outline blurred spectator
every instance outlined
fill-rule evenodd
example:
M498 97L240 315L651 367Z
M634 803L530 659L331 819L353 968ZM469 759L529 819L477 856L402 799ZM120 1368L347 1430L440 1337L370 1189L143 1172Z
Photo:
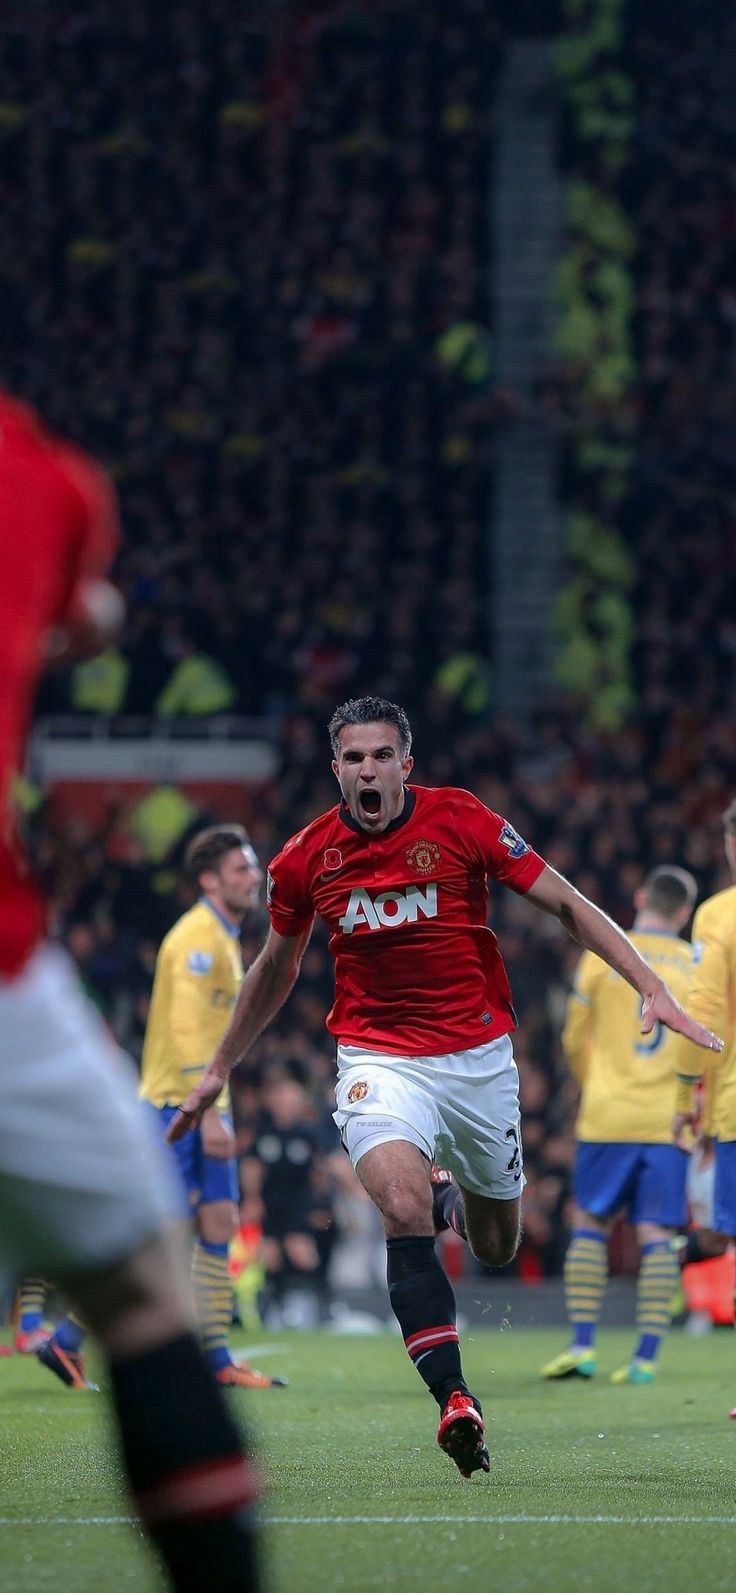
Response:
M425 692L415 662L430 636L451 632L454 653L487 652L483 583L490 430L499 406L493 391L485 262L490 118L500 28L491 8L460 0L451 13L437 0L413 12L400 0L234 7L226 0L198 0L173 10L142 0L112 11L98 0L76 0L54 17L11 0L0 23L3 94L0 140L6 224L0 243L0 283L6 308L0 342L3 378L109 463L118 481L126 538L117 573L128 600L126 712L319 713L377 673L417 711ZM100 711L102 687L82 677L85 711Z
M71 709L77 713L93 713L103 715L112 715L120 712L124 704L130 668L128 661L116 647L109 647L95 657L78 664L72 669L69 687L69 700Z
M183 634L171 654L177 659L173 670L155 704L155 713L161 717L180 716L209 716L224 712L233 707L236 699L235 690L224 669L216 660L198 650L193 640Z
M162 862L183 838L197 817L197 809L185 794L177 787L166 783L152 788L141 798L132 811L129 818L131 833L139 843L147 860L153 862Z
M319 1129L313 1104L296 1069L271 1066L266 1072L260 1107L241 1164L241 1183L244 1197L242 1213L244 1223L259 1223L262 1233L262 1257L265 1279L259 1310L266 1326L312 1327L327 1314L327 1264L330 1250L317 1242L331 1230L333 1195L323 1163ZM340 1145L334 1130L336 1149Z

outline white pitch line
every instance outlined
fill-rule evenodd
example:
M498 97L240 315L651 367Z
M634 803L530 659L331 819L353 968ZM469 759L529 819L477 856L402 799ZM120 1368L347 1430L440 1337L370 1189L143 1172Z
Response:
M479 1524L492 1527L504 1525L583 1525L662 1526L719 1525L736 1526L736 1516L706 1516L702 1515L672 1516L550 1515L519 1514L515 1515L456 1515L359 1516L333 1516L301 1517L266 1515L259 1518L263 1525L322 1526L445 1524L456 1526ZM16 1527L51 1526L76 1527L139 1525L136 1517L118 1516L32 1518L0 1517L0 1527Z
M596 1515L592 1516L552 1515L452 1515L292 1517L269 1516L260 1518L268 1525L371 1525L450 1524L460 1526L467 1524L500 1525L587 1525L594 1524L634 1526L643 1525L710 1525L719 1524L736 1526L736 1516L721 1517L703 1516L674 1517L664 1516L637 1517Z
M243 1357L248 1360L255 1357L262 1358L277 1355L281 1355L288 1359L291 1353L288 1348L278 1344L267 1344L241 1345L235 1344L231 1346L237 1357Z

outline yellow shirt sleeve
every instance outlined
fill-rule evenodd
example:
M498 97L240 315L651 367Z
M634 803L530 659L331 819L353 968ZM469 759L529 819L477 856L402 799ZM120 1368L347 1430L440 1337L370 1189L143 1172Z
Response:
M692 981L687 1002L688 1013L721 1036L725 1034L728 1020L727 997L729 974L729 949L723 938L721 925L715 915L707 911L710 904L706 903L696 916L693 925L693 946L698 945L698 955L694 965ZM708 1075L717 1062L718 1054L710 1052L681 1037L678 1042L675 1058L675 1067L680 1080L690 1083Z
M594 998L596 981L600 960L592 953L585 951L579 962L572 989L568 998L561 1040L564 1053L572 1073L580 1084L584 1081L589 1064L594 1020Z
M722 1036L727 1037L730 1022L729 1001L728 997L732 951L729 919L723 912L723 897L716 897L703 904L695 916L692 933L693 945L697 950L687 1008L691 1015ZM681 1038L678 1043L675 1065L678 1077L676 1100L676 1111L686 1113L694 1108L696 1083L702 1079L704 1083L704 1095L701 1107L701 1121L705 1133L714 1133L716 1128L716 1098L719 1072L723 1066L720 1054L707 1051Z

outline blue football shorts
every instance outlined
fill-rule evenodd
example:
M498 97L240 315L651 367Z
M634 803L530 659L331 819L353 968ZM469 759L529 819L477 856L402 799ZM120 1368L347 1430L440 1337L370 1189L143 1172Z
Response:
M201 1128L192 1128L178 1141L168 1147L177 1164L186 1195L185 1216L202 1205L222 1201L240 1201L236 1159L224 1159L208 1156L203 1149ZM155 1120L160 1136L164 1139L167 1128L179 1109L176 1105L155 1106L146 1101L144 1105ZM221 1113L222 1120L232 1127L229 1114Z
M574 1197L580 1207L603 1220L625 1210L633 1223L650 1222L669 1228L681 1228L686 1222L686 1181L688 1155L673 1144L654 1144L622 1142L579 1142L573 1182Z
M715 1165L714 1212L714 1226L717 1232L736 1237L736 1141L718 1141L716 1142Z

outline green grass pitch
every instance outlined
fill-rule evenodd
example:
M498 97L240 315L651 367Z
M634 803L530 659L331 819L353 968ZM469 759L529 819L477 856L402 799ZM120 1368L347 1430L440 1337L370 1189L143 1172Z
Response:
M351 1338L295 1334L273 1337L253 1362L290 1376L289 1389L232 1396L233 1408L253 1423L267 1479L264 1532L270 1593L438 1593L459 1587L465 1593L534 1593L559 1589L658 1593L732 1588L736 1545L736 1425L727 1415L736 1398L736 1338L727 1331L696 1340L675 1332L665 1347L660 1375L653 1387L610 1387L605 1374L627 1359L633 1334L610 1330L601 1335L598 1379L546 1385L537 1375L540 1364L565 1344L564 1330L470 1331L463 1336L466 1373L488 1416L492 1474L463 1481L435 1444L436 1408L411 1368L397 1336ZM31 1358L0 1359L0 1587L7 1593L161 1592L162 1583L136 1530L130 1524L103 1399L66 1391Z

